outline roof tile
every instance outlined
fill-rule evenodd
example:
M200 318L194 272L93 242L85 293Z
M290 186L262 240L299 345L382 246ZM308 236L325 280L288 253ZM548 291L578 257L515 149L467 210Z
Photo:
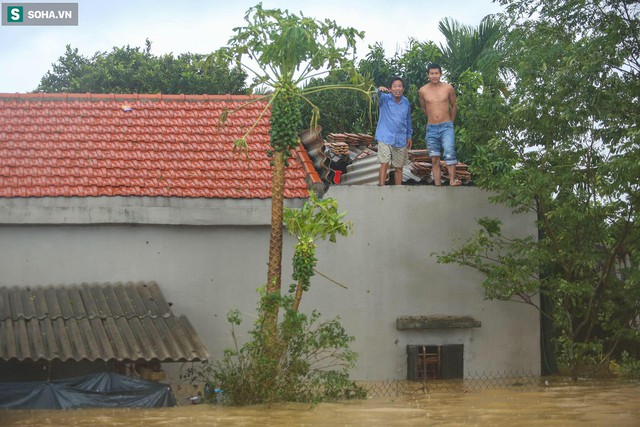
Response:
M141 196L228 198L269 198L271 185L269 130L270 112L265 101L245 103L256 98L250 96L212 95L20 94L0 94L0 197ZM320 179L304 149L298 147L286 173L285 198L306 198L309 194L307 182L317 183ZM257 120L257 124L247 139L249 147L245 153L234 150L234 142L245 134ZM228 115L224 126L220 122L224 111L243 107L240 111ZM132 111L126 112L123 107L130 107Z

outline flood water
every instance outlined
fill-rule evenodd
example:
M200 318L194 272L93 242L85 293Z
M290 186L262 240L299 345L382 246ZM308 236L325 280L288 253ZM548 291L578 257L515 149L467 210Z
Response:
M622 384L584 384L541 387L533 391L512 391L497 389L465 392L436 392L407 396L325 403L314 406L290 403L267 406L233 407L203 404L160 409L93 409L59 410L0 410L0 427L17 426L143 426L147 427L170 426L423 426L457 426L466 425L489 426L640 426L640 384Z

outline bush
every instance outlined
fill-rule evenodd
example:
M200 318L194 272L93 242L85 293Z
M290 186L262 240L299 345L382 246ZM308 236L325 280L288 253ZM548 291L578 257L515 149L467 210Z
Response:
M640 360L637 359L631 356L628 352L625 351L621 353L621 360L617 363L612 362L612 371L619 377L625 379L640 380Z
M348 335L337 319L320 322L320 314L316 310L309 316L289 310L290 300L283 306L287 307L284 321L279 324L277 343L278 359L264 353L266 337L259 323L250 333L253 339L239 347L234 329L242 323L239 310L233 310L227 315L235 345L235 349L226 349L222 360L214 362L205 361L201 365L188 369L186 376L193 382L204 382L208 390L221 389L222 402L233 405L243 405L287 401L308 402L315 403L346 398L366 398L366 391L349 380L348 369L354 366L357 355L348 348L354 338ZM211 401L217 396L206 392L204 397Z

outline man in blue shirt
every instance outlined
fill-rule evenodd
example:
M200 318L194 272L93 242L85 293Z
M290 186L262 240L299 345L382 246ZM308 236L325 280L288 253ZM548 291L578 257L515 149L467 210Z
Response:
M392 77L389 88L382 86L378 88L379 102L379 118L376 130L375 137L378 142L378 159L380 163L379 176L379 185L385 185L387 172L390 164L394 167L394 182L397 186L402 184L403 166L408 163L408 151L412 145L412 128L410 104L407 98L403 95L404 89L404 81L399 77Z

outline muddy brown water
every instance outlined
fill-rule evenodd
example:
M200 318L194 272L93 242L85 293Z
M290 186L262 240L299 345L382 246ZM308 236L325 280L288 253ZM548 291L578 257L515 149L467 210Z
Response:
M204 404L179 406L172 408L148 409L7 410L0 410L0 427L17 426L143 426L147 427L170 426L417 426L515 426L640 426L640 383L628 384L590 384L542 387L533 391L512 391L497 389L466 392L439 392L389 398L379 398L319 404L315 406L293 403L266 406L234 407Z

